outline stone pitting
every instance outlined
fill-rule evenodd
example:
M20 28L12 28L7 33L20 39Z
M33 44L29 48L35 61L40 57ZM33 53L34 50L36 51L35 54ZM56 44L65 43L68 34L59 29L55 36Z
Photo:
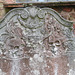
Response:
M0 23L1 24L0 27L0 58L0 64L1 71L7 75L67 75L67 74L69 71L69 67L66 65L69 63L68 58L65 54L69 50L68 45L69 47L69 39L70 41L72 37L69 37L69 35L71 35L72 22L65 21L57 12L52 9L46 8L28 7L26 8L19 8L11 10ZM5 69L8 67L10 69ZM1 65L2 62L3 66ZM68 33L69 32L71 33ZM2 69L1 67L2 66Z

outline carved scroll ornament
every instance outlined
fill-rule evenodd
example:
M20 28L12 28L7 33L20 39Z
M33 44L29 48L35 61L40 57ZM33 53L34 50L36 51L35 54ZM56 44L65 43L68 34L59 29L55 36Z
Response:
M5 68L1 68L1 63L0 65L1 71L7 75L67 75L68 71L69 71L69 67L67 65L68 61L68 57L65 55L64 55L69 49L69 40L71 40L71 33L72 33L70 29L72 29L72 22L69 22L60 17L60 15L55 11L49 8L40 8L42 9L35 7L29 7L25 8L19 8L11 10L3 19L0 23L0 55L2 62L3 65L6 65L5 63L10 63L6 66L9 66L9 69L5 69L7 68L3 66ZM18 65L20 66L17 66Z

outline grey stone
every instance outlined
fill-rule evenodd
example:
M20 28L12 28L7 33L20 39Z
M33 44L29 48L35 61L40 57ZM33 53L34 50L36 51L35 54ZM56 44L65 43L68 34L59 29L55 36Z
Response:
M74 41L72 30L73 22L67 21L60 16L57 12L52 9L48 8L40 8L33 6L34 7L18 8L14 9L8 12L4 18L0 21L0 56L0 66L1 74L12 75L67 75L68 72L72 73L68 70L71 66L73 72L75 70L72 65L73 61L75 61L74 57L68 54L75 54L70 51L75 51L74 44L75 39ZM70 66L69 67L67 65L69 62ZM72 57L74 58L71 58Z

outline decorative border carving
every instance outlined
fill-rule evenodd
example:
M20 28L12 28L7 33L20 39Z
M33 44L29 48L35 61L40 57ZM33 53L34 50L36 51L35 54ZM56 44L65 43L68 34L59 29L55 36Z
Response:
M33 74L31 75L36 75L37 72L37 75L41 74L44 75L49 75L47 74L54 75L52 74L61 75L61 74L65 75L67 74L68 68L67 64L68 60L66 59L68 59L66 55L63 54L65 54L68 47L70 45L71 48L71 42L69 43L65 43L68 41L72 39L72 30L69 29L72 29L72 22L67 21L60 16L57 12L52 9L48 8L38 8L34 6L34 7L21 8L17 8L12 10L8 12L4 18L0 21L0 47L1 51L3 51L0 56L0 58L1 56L3 61L5 58L7 62L7 60L12 60L12 69L11 72L13 72L12 70L15 70L15 68L19 68L20 66L23 70L24 69L26 69L26 65L28 70L27 70L25 74L25 70L24 70L24 74L22 74L22 75L26 74L27 75ZM25 66L22 66L24 61L25 64L25 60L27 60ZM21 71L19 71L20 69L18 70L18 74L21 74ZM17 62L14 61L16 61L15 59L20 60ZM16 63L18 65L20 63L19 67L17 65L16 67ZM4 73L6 71L2 69ZM64 65L61 65L61 63L64 64ZM15 66L13 66L14 64L15 63ZM3 65L5 62L3 63L2 61ZM14 74L16 73L15 71ZM37 69L38 67L38 71ZM3 58L4 56L4 59ZM10 64L10 61L9 62ZM64 63L65 61L65 64ZM29 69L30 68L32 69ZM9 72L10 74L10 71Z
M42 8L40 9L40 8L38 8L38 13L40 13L42 17L44 14L47 13L47 12L54 16L63 25L68 27L72 27L73 26L73 22L65 20L64 18L62 18L56 11L50 8ZM0 22L0 28L2 28L3 26L5 26L6 23L9 22L10 19L14 16L15 16L15 15L18 16L19 14L23 14L21 13L23 11L23 12L26 12L29 13L28 9L31 7L27 7L27 8L15 8L15 9L13 9L6 14ZM34 9L32 9L30 12ZM37 10L33 12L36 12ZM41 11L44 11L44 12ZM44 12L46 12L44 13ZM8 16L8 15L10 15ZM32 7L31 8L32 8ZM35 8L35 7L34 8ZM37 13L36 13L37 14ZM44 14L43 13L44 13ZM38 15L39 16L39 15ZM40 18L41 18L41 17Z

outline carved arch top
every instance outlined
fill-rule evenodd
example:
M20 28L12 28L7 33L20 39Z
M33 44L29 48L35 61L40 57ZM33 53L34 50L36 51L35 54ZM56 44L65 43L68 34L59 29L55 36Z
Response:
M56 11L50 8L44 8L32 7L28 7L26 8L17 8L12 10L8 12L4 18L0 21L0 48L2 53L1 56L3 55L4 56L10 58L8 57L13 58L15 56L17 57L15 58L27 56L30 54L28 53L34 53L32 54L38 53L42 53L42 50L50 50L52 55L52 56L56 56L60 55L59 56L64 53L67 49L67 45L70 45L63 42L67 42L67 40L71 40L72 36L71 38L72 33L70 29L72 29L72 24L74 23L67 21L60 16ZM56 47L57 46L58 46L58 50L54 50ZM55 48L53 48L54 46Z
M73 22L68 21L63 18L54 10L50 8L39 8L34 6L34 7L21 8L17 8L13 9L7 13L4 17L0 22L0 28L3 24L3 26L8 22L9 22L10 19L15 16L20 16L24 19L31 16L32 17L38 16L39 18L43 18L45 15L46 14L48 13L54 16L61 24L65 26L70 27L72 26Z

